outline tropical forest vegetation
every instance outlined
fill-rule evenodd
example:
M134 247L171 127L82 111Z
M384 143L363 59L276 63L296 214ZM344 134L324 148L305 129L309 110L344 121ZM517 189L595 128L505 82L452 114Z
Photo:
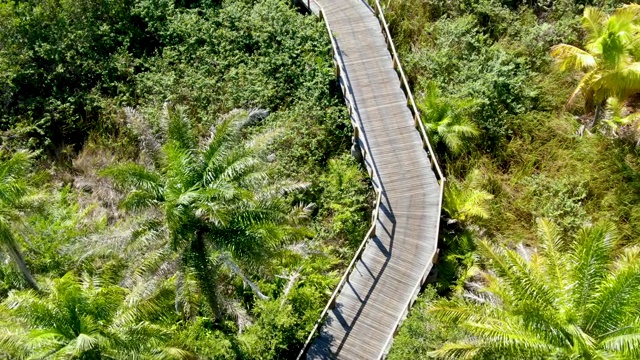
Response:
M425 289L396 338L389 359L640 359L639 269L638 265L640 180L638 95L640 88L640 5L619 1L513 1L485 0L456 2L408 0L387 2L387 15L407 73L413 85L425 125L447 175L437 280Z
M0 359L295 359L368 228L375 198L364 166L350 155L352 130L337 78L325 25L287 0L0 0ZM617 0L390 0L381 1L427 131L447 178L441 221L440 255L429 282L395 338L389 359L640 359L640 6Z
M352 130L335 77L328 36L324 25L284 0L246 1L103 0L3 1L0 5L0 107L0 359L122 359L145 358L180 359L272 359L296 356L367 228L373 200L367 175L349 153Z

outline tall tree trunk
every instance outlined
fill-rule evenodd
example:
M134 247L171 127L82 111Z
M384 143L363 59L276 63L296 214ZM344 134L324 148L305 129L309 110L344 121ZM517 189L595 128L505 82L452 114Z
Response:
M596 127L602 115L602 111L603 103L597 103L595 107L595 112L593 120L589 126L588 129L592 129L592 128Z
M36 282L28 268L21 252L15 240L11 234L10 237L6 242L6 246L11 257L14 261L25 279L30 287L36 291L40 291L40 290Z
M584 93L585 101L585 113L589 113L594 110L595 104L594 95L593 90L588 90Z
M198 230L196 234L196 238L191 244L187 256L187 262L194 271L200 289L206 300L213 312L216 320L222 320L222 313L217 292L217 287L215 280L217 277L218 267L212 264L208 259L203 233Z

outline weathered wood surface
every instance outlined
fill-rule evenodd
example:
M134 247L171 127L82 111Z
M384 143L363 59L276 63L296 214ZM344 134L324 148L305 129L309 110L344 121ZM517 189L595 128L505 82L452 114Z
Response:
M342 288L319 333L306 353L307 359L377 359L385 356L398 324L404 317L432 264L432 258L436 250L440 211L441 189L410 111L380 25L374 11L362 0L300 0L317 15L322 7L323 16L335 38L336 61L341 62L340 80L347 100L352 108L352 120L360 130L357 140L362 149L368 153L364 160L373 175L373 184L382 194L375 234L370 240Z

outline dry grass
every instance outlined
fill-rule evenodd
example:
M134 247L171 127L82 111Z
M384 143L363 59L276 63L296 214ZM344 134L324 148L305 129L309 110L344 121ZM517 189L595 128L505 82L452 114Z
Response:
M117 208L123 196L113 186L108 180L100 176L99 172L106 167L115 163L117 158L113 152L103 147L88 144L83 149L72 161L73 171L73 180L72 185L74 189L78 190L80 195L78 199L81 208L93 207L88 220L91 221L106 217L110 224L123 216L122 212Z

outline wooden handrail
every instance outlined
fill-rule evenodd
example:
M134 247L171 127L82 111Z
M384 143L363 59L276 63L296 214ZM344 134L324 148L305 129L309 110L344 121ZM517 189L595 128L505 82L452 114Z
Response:
M401 79L408 96L411 107L413 111L414 118L417 122L416 126L419 130L431 159L432 166L435 168L439 180L445 179L441 170L430 142L421 119L420 114L415 102L414 97L411 91L394 44L390 31L381 6L379 0L375 0L376 8L376 12L385 32L385 38L386 36L388 46L391 50L394 63L397 67Z
M315 334L319 331L325 317L328 313L335 305L335 301L342 288L346 283L349 276L363 252L370 238L375 235L382 195L381 189L374 189L377 195L375 204L375 208L372 215L372 224L361 243L335 289L313 328L298 356L297 360L301 360L311 344ZM346 99L349 112L352 117L352 124L354 128L354 137L356 140L361 133L360 126L353 118L356 113L354 106L355 102L353 93L347 83L343 81L343 92ZM339 72L338 76L341 77L345 73L334 36L328 21L324 21L331 43L333 51L334 62ZM305 0L308 9L312 12L311 5L312 1L319 10L319 18L324 20L324 10L322 6L313 0ZM363 158L366 159L371 152L367 143L363 140ZM378 178L377 173L373 165L369 167L371 172L369 174L372 179Z
M330 309L334 307L336 299L340 291L345 284L351 272L355 266L366 246L370 237L375 235L376 225L378 220L378 216L381 199L381 191L376 190L377 194L376 207L373 213L372 225L360 245L353 258L337 286L333 292L328 302L307 339L297 358L299 360L304 356L312 342L314 336L318 331Z
M446 180L439 165L420 116L420 113L415 103L414 97L412 93L398 55L381 5L379 0L375 0L376 10L377 16L383 27L388 46L392 53L394 63L397 67L403 85L408 96L416 124L431 160L432 166L436 171L439 182L439 209L441 209L443 204L444 188L444 184ZM417 297L428 274L432 267L430 266L424 269L421 275L421 281L414 290L413 296L409 300L405 307L405 309L394 325L394 330L387 339L378 358L385 358L390 349L393 338L402 322L406 317L410 308ZM437 242L439 236L440 220L440 216L438 216L436 222L435 237ZM437 246L434 246L431 260L435 258L437 251Z

